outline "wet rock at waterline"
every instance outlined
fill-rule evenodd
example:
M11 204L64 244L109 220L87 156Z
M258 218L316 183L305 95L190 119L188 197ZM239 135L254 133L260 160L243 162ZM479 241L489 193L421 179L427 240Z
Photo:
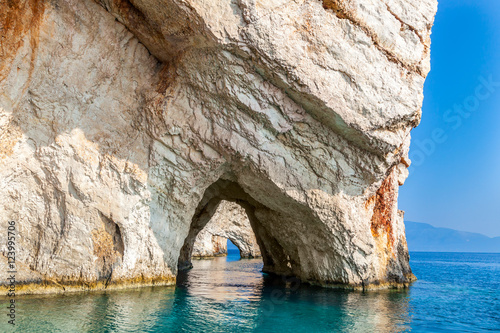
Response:
M429 70L429 35L437 5L434 0L412 1L329 0L269 1L183 1L171 0L49 1L23 0L0 3L2 38L0 73L0 213L1 269L5 271L9 251L6 245L8 221L16 222L16 263L24 272L18 276L19 292L62 291L125 286L174 283L178 269L189 265L193 240L216 212L221 200L235 202L245 210L262 254L265 272L294 276L313 284L359 288L407 285L412 280L402 214L397 207L398 188L407 176L410 130L420 122L423 82Z

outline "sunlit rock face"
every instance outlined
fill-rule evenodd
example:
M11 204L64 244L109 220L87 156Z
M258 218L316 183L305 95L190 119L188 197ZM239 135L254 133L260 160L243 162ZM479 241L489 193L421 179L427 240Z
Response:
M211 219L195 238L192 255L194 257L209 257L227 254L227 242L228 238L240 251L240 257L245 258L256 258L262 256L255 236L249 220L244 209L236 203L226 201L222 201Z
M228 254L227 249L227 239L221 236L217 236L203 229L197 236L194 243L192 253L192 258L207 258L221 256L225 256Z
M136 285L174 283L178 268L189 267L194 239L214 215L221 200L235 202L244 208L261 251L266 272L293 276L314 284L355 288L405 285L412 280L402 214L397 207L398 188L407 176L410 130L419 123L424 79L429 69L429 35L437 5L434 0L348 1L323 0L274 1L154 0L48 1L22 0L0 3L1 44L0 83L0 229L6 231L10 220L17 222L16 257L24 292L56 291ZM7 270L7 232L0 232L2 256L0 269Z

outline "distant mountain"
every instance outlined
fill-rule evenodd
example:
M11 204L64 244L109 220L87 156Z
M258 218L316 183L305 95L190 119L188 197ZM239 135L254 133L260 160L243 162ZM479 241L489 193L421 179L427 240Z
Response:
M500 237L491 238L478 233L464 232L446 228L438 228L429 224L407 221L405 221L406 229L406 235L408 246L410 251L436 252L473 252L496 253L500 253Z

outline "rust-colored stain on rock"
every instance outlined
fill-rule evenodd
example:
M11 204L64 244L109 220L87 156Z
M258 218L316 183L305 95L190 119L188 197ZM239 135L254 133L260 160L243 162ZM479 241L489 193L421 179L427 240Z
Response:
M0 59L3 59L0 63L0 82L6 77L9 70L11 61L13 60L18 50L24 43L26 36L30 36L30 44L32 52L31 57L30 77L34 66L34 61L38 44L39 28L44 11L44 5L45 1L39 0L23 0L25 1L14 0L0 1Z
M323 8L325 9L329 9L333 11L337 17L344 19L347 18L346 11L341 2L342 1L336 0L323 0Z
M369 199L367 204L375 201L371 223L371 229L372 235L376 238L380 237L382 234L386 234L388 238L388 245L391 249L394 242L392 228L392 214L397 201L397 195L394 188L394 177L392 173L383 181L381 186L377 191L375 195Z

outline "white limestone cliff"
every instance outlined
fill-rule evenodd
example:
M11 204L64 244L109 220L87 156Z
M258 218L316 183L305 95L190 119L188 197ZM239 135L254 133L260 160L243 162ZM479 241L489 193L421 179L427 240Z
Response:
M23 0L0 3L1 46L0 69L0 203L0 270L6 271L8 220L17 222L16 259L20 271L20 292L52 292L137 285L173 283L178 270L189 266L195 237L210 220L222 200L235 202L245 209L263 257L265 272L296 276L309 283L350 288L370 288L407 285L414 278L409 265L402 213L397 208L398 188L407 176L410 130L419 123L424 79L429 70L430 31L437 4L435 0L375 0L242 0L224 1L202 0L57 0L51 1Z

